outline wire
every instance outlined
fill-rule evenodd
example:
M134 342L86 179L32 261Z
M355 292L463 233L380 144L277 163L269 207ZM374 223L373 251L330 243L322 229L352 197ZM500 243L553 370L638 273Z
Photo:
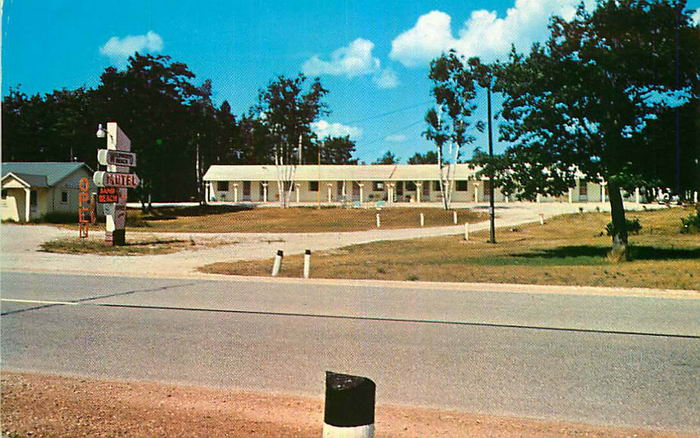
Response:
M365 147L369 145L373 144L387 137L388 136L398 133L407 129L424 121L423 119L420 119L408 125L402 127L398 129L385 134L381 137L375 138L375 139L368 142L363 143L362 146Z
M406 110L415 108L426 105L433 101L426 101L420 103L405 107L404 107L375 115L367 117L346 122L340 122L343 124L348 125L369 120L380 118Z

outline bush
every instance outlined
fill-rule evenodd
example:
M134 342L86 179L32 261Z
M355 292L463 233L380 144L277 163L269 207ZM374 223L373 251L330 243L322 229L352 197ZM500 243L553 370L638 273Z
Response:
M685 218L681 218L682 226L680 230L681 233L700 233L700 207L696 207L696 212L690 214Z
M642 227L639 221L639 218L634 218L632 219L626 219L626 229L629 234L637 234L641 231ZM608 236L613 236L614 232L614 227L612 221L606 225L606 232Z
M67 224L78 223L78 216L77 212L50 212L41 217L32 220L32 222L42 222L56 224ZM89 213L85 216L89 217Z

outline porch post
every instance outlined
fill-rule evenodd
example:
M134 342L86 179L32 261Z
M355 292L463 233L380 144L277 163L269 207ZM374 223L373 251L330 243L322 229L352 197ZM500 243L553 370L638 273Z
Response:
M296 202L299 203L300 201L300 187L301 185L297 183L296 186Z
M237 184L233 184L234 190L234 202L237 203L238 201L238 184L236 183Z
M26 201L25 204L25 214L26 222L30 222L30 209L31 195L31 191L29 188L25 188Z
M329 183L327 185L327 202L330 203L332 202L332 190L333 184Z
M640 203L640 192L639 188L635 188L635 201L636 203Z
M477 203L478 203L478 199L479 185L480 184L476 183L474 185L474 202Z
M268 202L268 183L263 183L263 202L266 203Z
M364 184L360 183L358 183L358 184L360 188L360 203L363 203L364 201Z
M416 182L418 181L415 182L416 188L416 202L419 203L421 202L422 186L422 182Z
M573 203L573 188L569 188L568 191L568 201L569 203Z

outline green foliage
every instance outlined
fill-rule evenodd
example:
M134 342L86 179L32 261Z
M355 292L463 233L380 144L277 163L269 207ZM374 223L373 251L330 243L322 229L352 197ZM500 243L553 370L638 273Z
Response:
M383 156L379 158L371 164L397 164L398 162L397 158L391 151L387 151Z
M680 231L682 233L700 233L700 207L697 207L695 213L691 213L685 218L681 218L682 225Z
M407 164L438 164L438 157L436 151L429 151L424 154L416 153L408 159Z
M638 234L642 231L642 226L638 218L631 219L625 219L625 229L628 234ZM616 231L612 222L611 222L606 225L606 232L608 236L614 236Z

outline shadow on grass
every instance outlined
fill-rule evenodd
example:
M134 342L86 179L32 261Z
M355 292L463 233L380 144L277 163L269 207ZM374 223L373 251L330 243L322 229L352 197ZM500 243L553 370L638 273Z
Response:
M201 206L197 206L175 207L156 207L152 209L150 214L145 215L142 219L151 221L170 220L176 219L179 217L194 217L221 214L232 213L256 209L255 205L207 205Z
M185 243L185 241L180 239L170 239L168 240L149 240L137 241L133 242L127 241L124 246L135 246L156 245L177 244L181 243Z
M564 246L550 249L546 249L535 251L528 253L515 254L513 257L528 258L565 259L570 258L596 258L605 259L610 249L609 247L602 247L596 246L584 245L582 246ZM632 260L682 260L693 259L700 260L700 248L662 248L651 246L640 246L630 245L629 249Z

